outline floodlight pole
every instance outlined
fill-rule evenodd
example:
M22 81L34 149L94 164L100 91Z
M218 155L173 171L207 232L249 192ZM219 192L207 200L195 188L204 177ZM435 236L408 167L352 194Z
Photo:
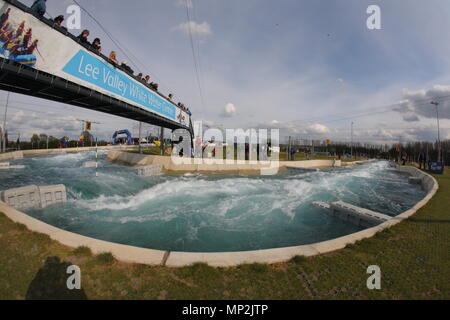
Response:
M436 109L437 121L438 145L438 162L441 162L441 148L440 135L440 131L439 114L439 107L438 109L439 104L438 102L432 101L431 104L434 105L435 105Z
M139 122L139 137L138 142L139 148L138 146L139 154L143 153L142 152L141 147L141 142L142 126L142 122Z
M164 154L164 127L161 127L160 132L160 155L163 156Z
M353 158L353 130L354 122L351 122L351 158Z
M2 137L3 142L3 146L1 149L4 151L2 152L6 152L6 131L7 133L6 128L7 115L9 100L10 96L10 92L7 93L7 98L5 108L4 120L3 129L3 133L2 131L3 137Z

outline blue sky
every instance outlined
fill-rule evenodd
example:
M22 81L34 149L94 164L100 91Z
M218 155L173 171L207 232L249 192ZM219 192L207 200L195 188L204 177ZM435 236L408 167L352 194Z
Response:
M190 107L194 114L194 120L203 120L210 125L220 125L226 127L271 127L283 129L282 134L307 138L349 140L350 122L355 121L355 134L360 141L385 142L420 139L435 140L435 121L432 107L415 104L414 100L450 94L450 21L450 2L443 0L420 1L414 0L367 1L363 0L282 0L278 1L254 0L197 0L189 1L195 50L199 57L201 83L205 104L201 102L194 71L191 47L187 33L185 0L79 0L116 38L148 66L141 72L148 73L161 84L161 91L174 93L176 98ZM107 138L117 129L127 128L136 131L137 126L135 122L36 99L15 95L11 98L18 107L33 103L36 114L12 108L10 125L17 127L23 136L36 132L45 132L61 136L64 131L73 136L77 136L80 126L72 118L83 117L102 122L96 133ZM81 27L91 29L91 40L97 35L102 38L104 54L116 49L120 60L128 60L84 13ZM382 30L368 30L366 26L367 7L373 3L381 7ZM442 136L450 138L450 102L442 99ZM47 0L48 12L53 16L63 13L73 1ZM394 111L372 114L376 111L389 111L380 108L401 101L405 102ZM46 112L46 121L35 124L40 111ZM1 93L0 99L5 100L5 94Z

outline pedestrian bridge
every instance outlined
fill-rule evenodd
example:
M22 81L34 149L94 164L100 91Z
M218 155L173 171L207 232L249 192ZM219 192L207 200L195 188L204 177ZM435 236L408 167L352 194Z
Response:
M0 0L0 89L7 91L59 102L139 121L171 129L186 129L193 133L190 115L172 102L162 94L150 88L122 67L112 64L107 57L87 45L80 43L77 38L65 29L54 24L51 20L37 16L26 6L15 0Z

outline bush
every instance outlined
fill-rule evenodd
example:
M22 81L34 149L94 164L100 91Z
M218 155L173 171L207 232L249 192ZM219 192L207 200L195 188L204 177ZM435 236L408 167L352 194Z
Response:
M92 254L92 252L90 248L86 246L80 246L78 247L72 251L73 254L81 256L91 256Z
M15 224L16 228L17 229L21 231L25 231L29 229L25 226L26 225L19 223L17 223Z
M107 264L111 264L116 261L116 260L113 254L108 252L104 252L106 253L101 253L97 255L96 260L99 262Z
M291 262L297 264L305 262L308 259L304 256L300 255L297 255L293 257L290 261Z

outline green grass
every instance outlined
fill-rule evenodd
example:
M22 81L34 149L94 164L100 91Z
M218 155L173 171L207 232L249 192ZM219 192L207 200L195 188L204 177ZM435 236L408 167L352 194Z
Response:
M160 147L142 147L142 154L149 155L160 155ZM133 151L128 151L126 152L135 153L139 153L139 151L137 150L131 150Z
M334 160L338 158L334 156L333 156L314 154L315 155L311 156L309 160ZM306 154L302 152L300 153L296 153L295 156L295 161L301 161L308 160L308 158ZM350 158L343 158L342 156L341 160L344 162L350 162L363 160L367 160L367 158L358 157ZM281 152L279 158L280 161L287 161L287 153L285 152Z
M295 257L288 262L271 265L251 264L230 268L214 268L202 263L178 269L165 267L123 263L115 260L111 254L90 255L85 248L72 249L64 246L43 235L28 231L23 225L15 224L0 213L0 299L23 299L30 283L47 258L51 256L58 256L61 260L80 266L82 274L82 285L88 299L298 299L450 299L450 220L449 216L450 198L450 172L447 168L445 175L437 177L441 188L433 199L413 217L370 238L333 253L309 258ZM379 265L382 273L382 289L373 291L366 289L367 271L369 265Z

